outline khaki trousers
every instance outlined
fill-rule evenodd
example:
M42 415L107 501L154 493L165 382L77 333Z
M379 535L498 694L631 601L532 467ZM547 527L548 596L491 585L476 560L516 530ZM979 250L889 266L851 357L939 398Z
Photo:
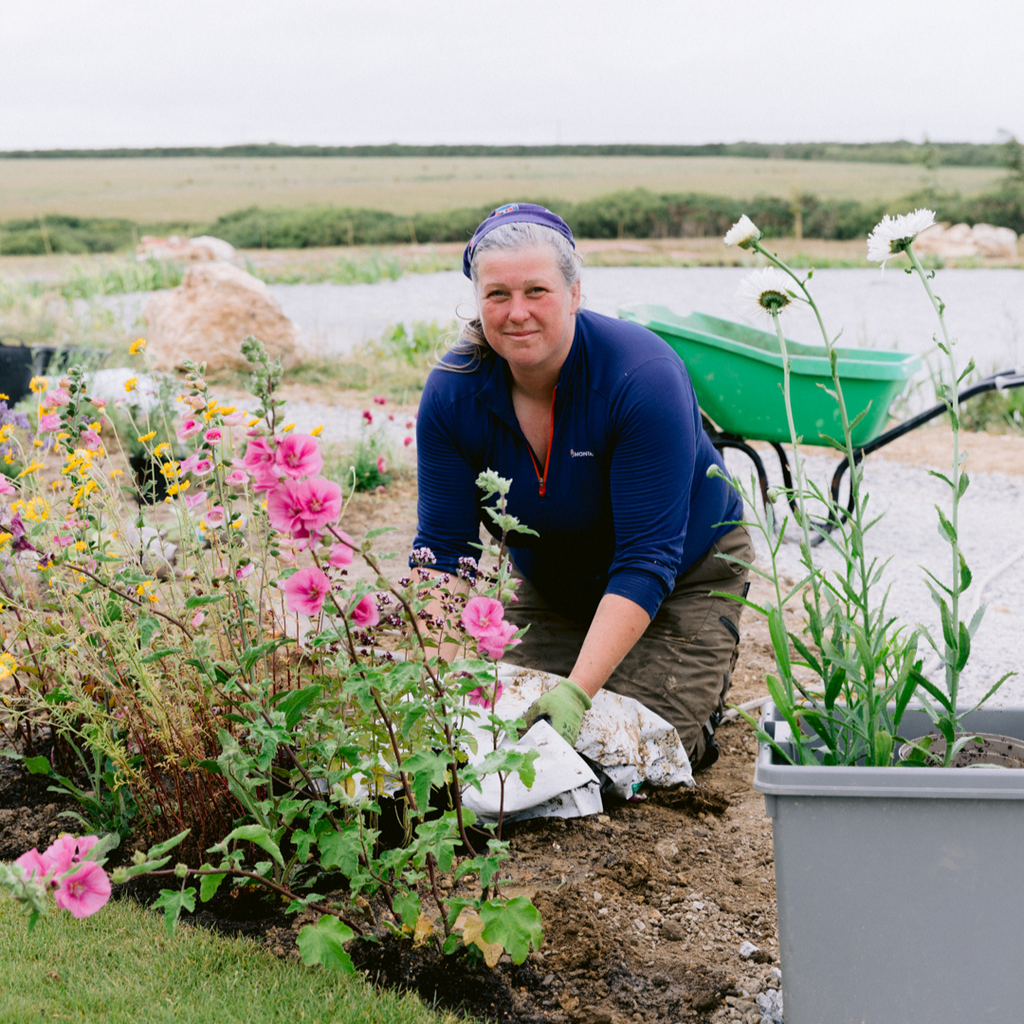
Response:
M613 692L635 698L675 726L693 763L703 755L705 743L702 728L712 713L722 707L736 661L742 605L725 597L710 597L712 590L744 595L748 572L745 568L716 556L721 552L753 563L754 552L746 526L738 526L722 537L708 552L681 576L644 633L604 685ZM556 613L528 581L522 580L517 591L518 601L506 607L504 616L518 627L530 626L520 645L506 649L505 661L566 677L572 670L589 625L571 620Z

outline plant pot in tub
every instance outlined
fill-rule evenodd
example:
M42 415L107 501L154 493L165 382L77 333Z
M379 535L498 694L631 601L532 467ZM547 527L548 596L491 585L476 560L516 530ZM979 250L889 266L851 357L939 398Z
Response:
M790 765L763 741L759 750L753 786L763 793L772 822L786 1024L896 1024L920 1021L950 1022L1019 1020L1024 1012L1024 979L1021 932L1024 921L1024 770L1009 768L886 767ZM975 710L962 721L964 729L1024 740L1024 707ZM901 734L912 740L928 734L932 724L923 712L907 711L902 721ZM789 727L770 703L761 724L784 748Z

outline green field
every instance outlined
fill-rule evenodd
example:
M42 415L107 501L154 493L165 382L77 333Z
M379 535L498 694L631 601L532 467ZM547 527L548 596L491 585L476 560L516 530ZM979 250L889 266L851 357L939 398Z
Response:
M111 159L34 159L0 160L0 221L59 213L93 217L121 216L142 222L178 220L202 225L228 212L252 205L292 207L319 204L379 209L405 215L490 203L517 197L581 200L623 189L644 187L656 192L698 192L746 198L759 194L786 197L798 192L865 202L894 200L927 186L971 196L989 190L1005 176L1003 168L942 166L932 171L913 164L757 159L734 157L560 156L556 157L486 157L244 158L202 157Z

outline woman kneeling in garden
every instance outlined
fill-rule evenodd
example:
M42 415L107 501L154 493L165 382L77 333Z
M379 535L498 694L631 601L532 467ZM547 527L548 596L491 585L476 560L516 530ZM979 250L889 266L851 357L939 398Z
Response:
M580 309L580 262L569 226L552 212L530 203L497 208L478 228L464 253L464 273L474 282L479 314L427 379L418 421L419 526L415 547L433 551L435 571L455 574L479 537L481 507L475 480L486 467L512 479L507 509L540 536L515 535L510 552L521 583L506 618L529 631L505 659L564 677L527 711L528 724L543 714L571 744L577 737L583 715L601 686L638 700L675 725L697 771L718 760L713 733L734 665L741 605L710 592L744 593L746 570L718 553L752 562L753 552L742 518L742 503L725 479L707 477L709 465L723 465L702 427L697 401L683 363L666 343L645 328Z

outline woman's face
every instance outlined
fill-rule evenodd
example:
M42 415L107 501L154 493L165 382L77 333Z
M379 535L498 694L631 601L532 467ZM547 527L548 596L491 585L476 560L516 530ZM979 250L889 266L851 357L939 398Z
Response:
M557 265L555 252L546 245L508 252L495 251L482 253L476 261L479 312L485 336L492 348L507 361L515 377L557 375L571 348L575 329L575 316L580 300L580 283L568 289Z

